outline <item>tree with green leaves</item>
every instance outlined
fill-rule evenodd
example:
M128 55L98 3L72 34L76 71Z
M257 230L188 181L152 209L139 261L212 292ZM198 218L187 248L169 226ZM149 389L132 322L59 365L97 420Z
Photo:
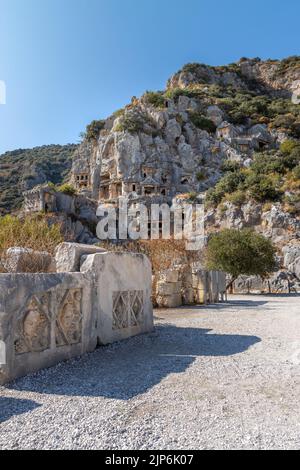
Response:
M276 250L271 241L250 229L244 229L240 230L232 229L226 229L212 236L208 243L206 258L207 268L211 270L218 270L223 271L231 275L231 279L227 288L230 288L235 280L241 275L257 275L264 278L276 270L276 257L275 259Z

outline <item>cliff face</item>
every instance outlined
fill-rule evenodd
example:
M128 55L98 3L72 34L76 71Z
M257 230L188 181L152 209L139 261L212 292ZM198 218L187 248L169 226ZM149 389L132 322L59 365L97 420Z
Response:
M169 79L165 92L147 92L139 99L134 97L129 105L104 121L94 121L87 129L87 137L75 154L71 180L77 187L87 191L97 200L110 200L122 195L135 199L145 195L171 199L177 194L188 193L201 193L216 185L223 173L224 162L233 161L244 167L250 166L256 152L277 150L283 140L300 138L300 116L299 107L291 102L300 78L300 58L291 58L281 61L242 60L238 63L222 67L211 67L199 64L189 64Z
M189 64L177 73L169 80L168 85L170 87L184 88L201 83L205 83L210 85L215 84L222 86L232 86L237 90L251 90L260 94L263 93L273 96L291 97L292 93L300 87L299 66L299 57L292 57L282 61L274 60L262 61L259 59L241 59L238 63L227 66L216 67L212 67L202 64Z
M221 67L212 67L201 64L188 64L168 80L166 90L158 92L147 92L140 98L133 97L130 104L104 121L95 121L88 126L85 140L75 153L71 178L74 185L92 198L102 202L115 202L122 195L133 201L172 202L175 196L182 195L191 199L207 197L206 227L208 232L228 227L252 227L270 237L278 246L280 264L284 266L283 249L293 252L295 244L299 244L300 228L300 169L300 110L299 106L300 84L300 57L292 57L281 61L262 61L258 59L242 59L237 63Z
M15 163L8 153L0 158L0 182L7 212L18 207L22 198L21 192L48 181L60 183L70 170L68 179L76 188L82 201L76 210L80 215L80 224L96 224L90 210L86 211L85 200L90 200L93 208L100 202L116 202L121 195L134 202L171 203L178 196L191 200L206 200L206 228L208 233L227 227L251 227L271 238L277 246L281 265L293 269L292 273L297 276L300 257L290 260L289 253L298 253L294 246L299 246L300 226L300 57L293 57L280 61L262 61L258 59L242 59L237 63L219 67L212 67L202 64L188 64L170 78L164 91L147 92L140 98L133 97L131 103L105 120L94 121L87 127L86 136L80 146L34 149L27 158L21 151L16 152ZM16 184L6 187L7 170L11 176L10 182L17 182L18 193L14 193ZM26 170L20 172L20 161ZM89 232L90 240L95 235Z

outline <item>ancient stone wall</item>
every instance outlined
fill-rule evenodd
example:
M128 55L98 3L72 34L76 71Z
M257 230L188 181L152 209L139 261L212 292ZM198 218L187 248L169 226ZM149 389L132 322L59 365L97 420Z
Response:
M158 274L157 279L153 282L154 290L154 301L157 306L163 308L174 308L183 305L203 304L212 303L217 303L224 300L226 295L226 277L225 273L213 271L206 271L196 263L189 266L185 265L162 272Z
M153 318L151 298L151 266L149 260L143 255L102 253L86 256L80 273L30 274L0 274L0 340L1 348L0 385L16 378L94 350L98 344L106 344L153 330Z

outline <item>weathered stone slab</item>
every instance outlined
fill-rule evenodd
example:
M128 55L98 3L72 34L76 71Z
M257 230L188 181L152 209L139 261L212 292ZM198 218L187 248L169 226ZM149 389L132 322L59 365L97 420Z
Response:
M95 329L95 322L93 305L94 301L92 284L88 276L79 274L0 274L0 340L5 346L5 363L0 368L0 384L5 383L16 378L41 369L52 366L60 362L93 350L97 344L97 333Z
M70 243L64 242L57 247L55 253L56 268L57 272L80 272L80 261L82 256L91 254L100 253L104 253L107 251L94 245L87 245L75 243Z
M150 261L144 255L109 253L98 253L87 257L83 264L81 273L27 274L0 274L0 385L16 378L94 350L98 344L106 344L153 330L153 313L151 300L152 274Z
M193 288L186 288L183 292L183 304L186 305L191 305L195 303L194 292Z
M152 275L151 264L148 258L142 254L114 253L104 253L100 254L89 255L81 267L81 272L89 274L94 277L95 289L98 300L94 307L97 315L97 323L98 339L100 344L108 344L136 335L152 331L153 327L153 309L151 300L152 290Z
M180 294L182 287L182 283L180 282L164 283L166 282L158 282L157 287L157 291L158 295L169 295Z
M164 282L168 282L172 283L174 282L178 282L179 278L179 271L174 269L172 270L167 270L161 273L160 277L160 281Z
M39 272L44 273L51 272L55 272L55 261L53 257L47 252L43 252L35 251L31 249L19 247L13 247L6 250L6 255L3 262L5 271L9 273L25 273L32 272L30 273Z
M174 308L182 306L182 298L181 294L175 294L173 295L168 295L160 296L162 295L157 296L157 303L159 308Z

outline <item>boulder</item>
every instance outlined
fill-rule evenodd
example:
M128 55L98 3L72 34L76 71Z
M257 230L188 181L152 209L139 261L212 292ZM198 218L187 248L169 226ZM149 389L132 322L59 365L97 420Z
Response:
M171 295L163 295L157 296L156 302L157 301L158 308L174 308L182 306L182 298L181 294L175 294Z
M214 122L215 125L218 126L222 123L224 118L224 114L222 110L217 106L213 105L214 106L209 106L207 110L207 117Z
M289 268L289 266L295 263L298 258L299 260L300 256L300 244L296 245L297 244L292 244L288 245L283 248L284 260L284 267Z
M174 282L170 283L158 282L157 287L157 288L158 295L171 295L178 294L181 292L182 284L181 282Z
M44 273L55 272L55 262L53 257L47 252L41 252L26 248L20 247L12 247L7 250L3 262L3 267L6 272L15 273Z
M55 254L56 270L61 273L66 272L79 272L80 270L81 257L85 255L89 255L99 253L104 253L108 251L93 245L87 245L75 243L70 243L64 242L59 245L56 249Z

